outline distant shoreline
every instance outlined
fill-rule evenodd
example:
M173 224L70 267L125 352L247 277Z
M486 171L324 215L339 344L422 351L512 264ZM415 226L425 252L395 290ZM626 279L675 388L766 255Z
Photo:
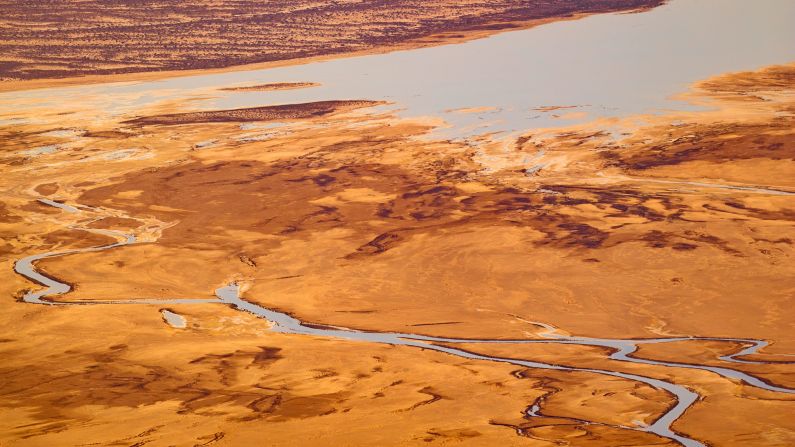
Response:
M346 43L338 43L334 40L353 39L343 32L338 35L313 37L313 28L330 27L325 23L313 23L282 31L288 38L297 37L304 46L288 52L282 51L274 41L249 44L244 51L235 47L236 41L256 38L251 30L246 36L230 32L229 41L208 49L209 44L195 43L179 44L159 43L157 60L135 59L144 50L138 47L152 48L153 43L146 40L151 32L135 34L137 40L106 46L88 39L78 49L68 45L75 40L73 36L60 37L58 32L41 32L42 36L29 36L25 42L22 37L4 36L0 27L0 47L6 59L0 66L0 92L97 83L149 80L226 71L249 70L301 64L343 57L350 57L458 43L490 36L501 32L524 29L556 21L578 19L591 14L618 12L644 11L665 3L665 0L612 0L579 8L561 6L554 10L542 11L527 7L463 17L445 17L427 25L417 25L420 29L414 29L402 22L394 34L384 37L361 35ZM113 61L96 57L94 53L109 54L113 57L136 62L116 63L109 67ZM179 52L183 47L190 47L191 57ZM49 54L46 46L57 47L57 53ZM109 40L113 38L113 26L108 30ZM48 45L31 43L36 41L49 42ZM163 54L163 47L173 50ZM51 44L62 39L63 44ZM91 52L91 57L79 52Z

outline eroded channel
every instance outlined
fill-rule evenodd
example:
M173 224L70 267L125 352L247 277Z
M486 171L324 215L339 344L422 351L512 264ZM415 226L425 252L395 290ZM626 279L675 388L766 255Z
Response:
M556 327L540 322L528 322L544 329L540 339L472 339L437 337L411 333L367 331L305 323L294 317L248 301L241 297L239 285L234 283L219 288L215 291L216 299L139 299L59 301L54 298L69 292L72 288L69 284L39 272L34 263L46 258L106 250L136 243L135 235L114 231L73 226L69 227L117 238L117 242L100 246L43 253L29 256L15 262L15 272L46 288L27 292L21 297L25 303L60 306L75 305L158 304L222 304L267 320L273 332L308 336L329 337L354 341L412 347L430 350L466 359L510 364L526 368L562 371L576 371L616 377L645 384L668 393L675 398L675 403L648 425L613 425L571 418L582 423L604 425L616 428L652 433L687 447L706 447L701 441L673 429L671 425L702 397L687 386L646 376L607 369L561 365L530 360L485 355L451 346L457 344L497 343L502 344L568 344L605 347L611 349L610 360L665 367L696 369L716 374L729 380L776 393L795 394L795 389L780 386L735 369L707 365L643 359L632 355L641 344L691 341L717 341L744 345L740 351L719 357L722 361L738 363L792 363L743 360L739 357L755 354L769 343L763 340L742 338L700 337L680 337L637 339L609 339L561 335ZM530 404L525 411L526 417L542 417L541 411L545 396ZM184 318L168 310L167 322L177 328L184 323ZM59 202L42 202L69 212L80 210L81 206L69 206ZM519 434L524 435L520 429L516 429Z

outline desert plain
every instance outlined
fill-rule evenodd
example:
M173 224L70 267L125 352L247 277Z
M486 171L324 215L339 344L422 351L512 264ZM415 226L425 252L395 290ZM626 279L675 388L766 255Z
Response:
M619 11L640 16L661 5L658 1L508 2L344 2L274 2L261 8L248 2L184 2L163 18L141 16L156 1L112 8L81 1L81 8L103 8L103 26L52 30L38 21L69 20L79 9L36 14L6 2L0 46L5 47L0 100L0 288L4 302L0 332L0 446L272 445L783 446L795 444L795 69L792 60L695 79L677 93L685 107L646 113L592 115L573 103L527 108L558 123L508 132L483 132L456 139L442 117L404 113L398 100L379 97L344 97L215 108L211 102L226 95L310 94L325 85L313 78L244 84L222 83L177 95L157 83L189 69L191 75L309 62L308 58L331 58L464 42L498 33ZM172 45L125 24L129 21L197 38ZM489 112L475 104L449 112L462 117ZM21 267L29 256L44 254L30 263L44 280ZM218 290L234 286L236 297L225 300ZM79 46L54 42L77 38L89 43ZM113 45L86 38L106 33ZM329 33L344 23L346 34Z

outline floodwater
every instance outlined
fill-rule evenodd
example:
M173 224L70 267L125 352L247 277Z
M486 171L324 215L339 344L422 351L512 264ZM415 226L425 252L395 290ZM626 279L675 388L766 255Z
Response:
M194 99L186 107L194 109L224 109L334 99L390 100L403 117L432 116L443 118L451 126L445 132L449 138L496 131L507 132L572 123L607 116L623 116L697 107L671 97L686 90L689 84L723 72L747 70L795 60L795 2L788 0L673 0L667 5L642 13L600 15L543 25L532 29L508 32L461 44L338 59L295 66L172 78L160 81L119 83L0 94L0 108L23 100L27 108L72 101L87 110L99 108L111 114L133 113L137 108L180 99ZM264 84L276 82L317 82L323 85L307 89L255 92L233 92L217 90L226 87ZM489 108L466 114L455 110L467 108ZM570 106L559 110L537 110L549 106Z
M161 313L166 323L175 328L179 329L183 329L187 327L187 320L183 316L171 311L166 309L162 309Z

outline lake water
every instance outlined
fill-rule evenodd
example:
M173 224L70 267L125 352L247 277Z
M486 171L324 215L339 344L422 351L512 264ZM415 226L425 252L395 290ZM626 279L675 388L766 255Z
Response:
M185 104L186 110L232 108L333 99L366 99L391 101L402 116L440 116L452 126L443 131L453 137L493 131L507 132L559 125L606 116L622 116L696 107L670 97L686 90L692 82L728 71L751 70L768 65L795 61L795 0L673 0L668 4L644 13L596 15L577 20L553 23L526 30L508 32L462 44L339 59L287 67L181 77L149 82L131 82L8 93L0 95L1 118L16 118L47 104L72 102L85 111L100 110L112 114L133 113L138 107L178 99L199 99ZM216 90L224 87L293 81L322 83L320 87L295 90L258 92L232 92ZM450 110L477 107L491 108L477 113L461 113ZM535 110L547 106L577 106L555 111ZM22 101L24 108L11 109ZM571 119L555 117L567 113Z
M161 313L165 321L171 326L175 328L181 329L186 328L187 324L186 319L182 316L166 309L162 309Z

